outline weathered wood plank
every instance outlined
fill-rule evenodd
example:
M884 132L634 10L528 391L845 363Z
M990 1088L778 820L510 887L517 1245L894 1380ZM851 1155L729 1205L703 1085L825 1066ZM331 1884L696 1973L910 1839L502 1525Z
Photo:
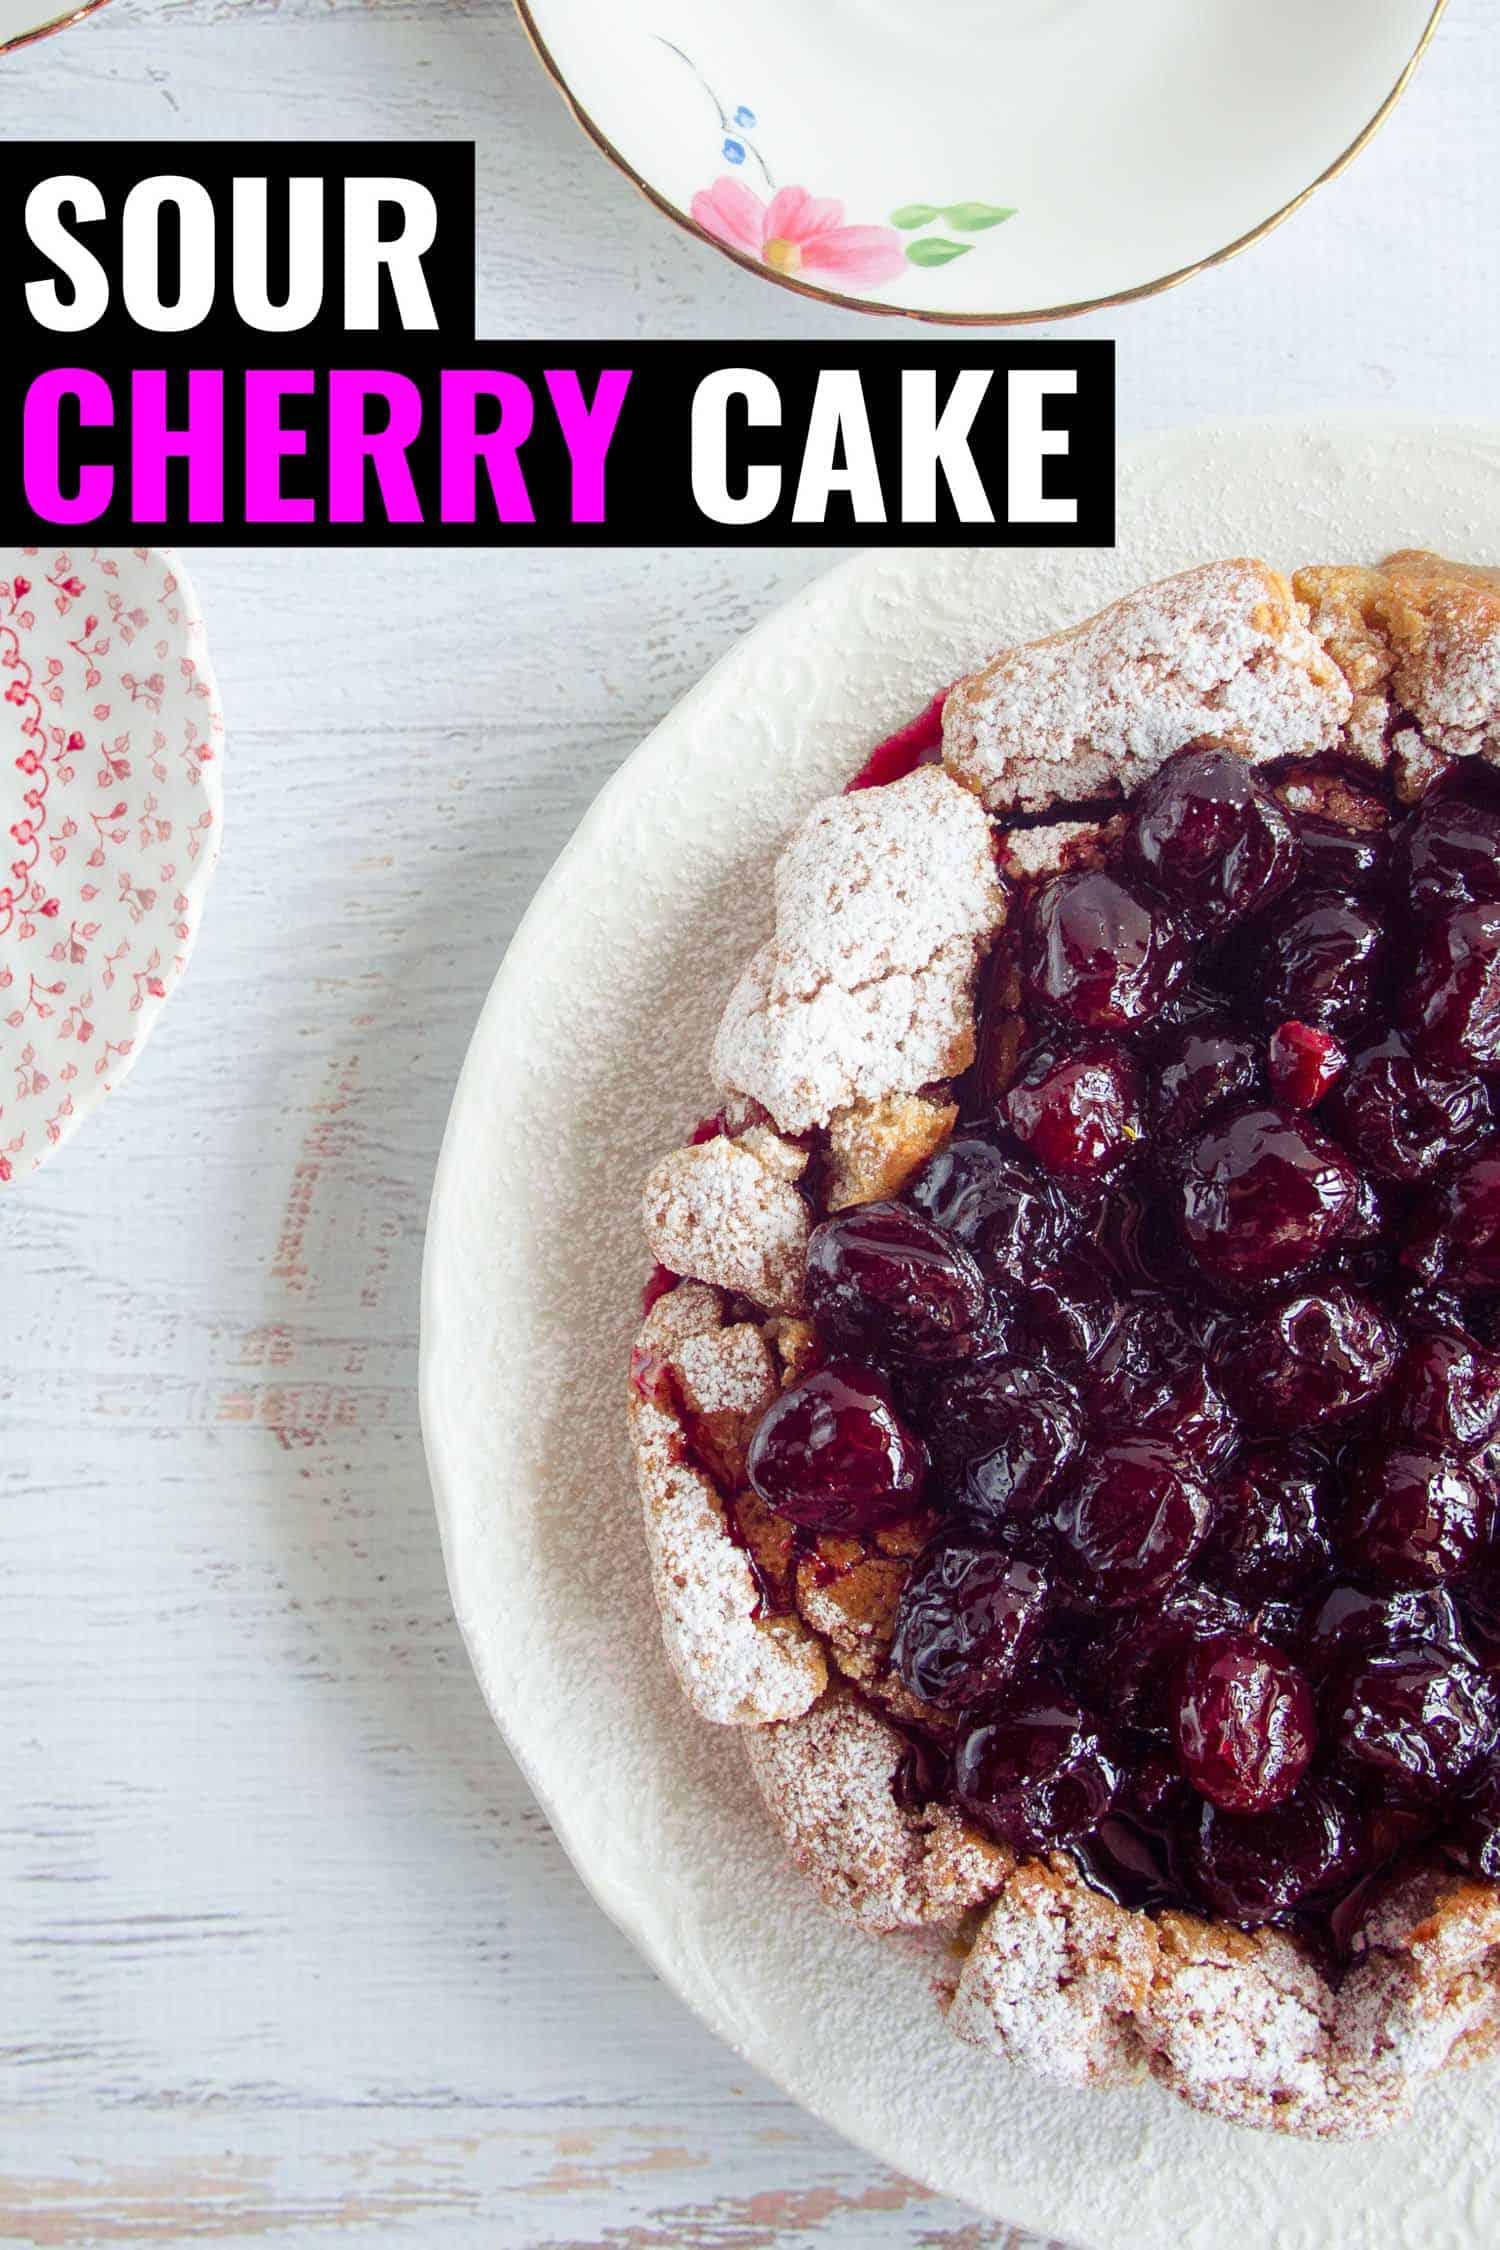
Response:
M452 2113L439 2123L402 2112L304 2112L289 2135L285 2121L227 2110L163 2119L162 2154L142 2162L112 2124L89 2158L12 2172L0 2181L0 2238L52 2246L261 2241L356 2250L397 2241L500 2242L509 2250L835 2250L910 2243L926 2250L1019 2250L1036 2239L959 2213L905 2180L831 2147L816 2129L749 2102L728 2135L721 2120L686 2105L665 2121L621 2113L549 2112L503 2124L483 2112Z

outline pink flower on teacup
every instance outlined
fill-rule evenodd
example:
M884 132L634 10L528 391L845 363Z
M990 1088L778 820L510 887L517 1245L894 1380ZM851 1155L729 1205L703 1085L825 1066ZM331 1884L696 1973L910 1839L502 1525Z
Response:
M691 218L706 234L787 277L872 286L892 279L905 268L905 250L898 232L886 226L845 226L843 203L833 198L815 198L799 186L782 187L766 203L741 181L722 176L711 189L697 192L691 203Z

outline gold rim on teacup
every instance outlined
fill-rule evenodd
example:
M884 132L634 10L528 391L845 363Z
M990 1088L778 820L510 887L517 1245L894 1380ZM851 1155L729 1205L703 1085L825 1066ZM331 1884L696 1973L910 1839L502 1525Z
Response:
M1436 0L1417 44L1385 98L1354 139L1308 185L1264 219L1222 247L1159 277L1109 294L1024 312L956 312L904 306L863 298L803 281L718 239L668 199L633 166L574 95L532 12L531 0L514 0L516 11L530 44L585 134L618 171L660 212L684 231L745 270L795 294L849 311L957 327L1016 326L1057 321L1128 304L1159 294L1221 264L1264 238L1345 170L1374 137L1399 102L1437 31L1448 0Z
M108 0L82 0L82 4L7 39L0 39L0 56L17 51L58 33L95 14L108 4Z

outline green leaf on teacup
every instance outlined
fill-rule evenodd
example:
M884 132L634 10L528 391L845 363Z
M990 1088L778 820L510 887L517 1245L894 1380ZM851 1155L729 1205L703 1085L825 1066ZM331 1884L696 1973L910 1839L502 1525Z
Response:
M891 213L890 224L900 230L909 231L928 225L942 215L939 207L920 203L913 203L901 207Z
M997 225L1016 215L1015 207L998 207L979 202L964 202L945 208L940 214L948 224L964 232L981 231Z
M940 236L929 236L908 244L906 250L907 260L921 267L940 267L970 252L974 245L955 242Z

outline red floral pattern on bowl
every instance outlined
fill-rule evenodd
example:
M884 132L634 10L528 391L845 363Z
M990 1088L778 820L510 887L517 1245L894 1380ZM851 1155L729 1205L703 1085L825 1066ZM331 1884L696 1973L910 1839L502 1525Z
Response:
M0 848L0 944L0 1184L19 1180L46 1160L131 1067L190 958L220 839L223 724L200 615L180 565L163 550L0 549Z

